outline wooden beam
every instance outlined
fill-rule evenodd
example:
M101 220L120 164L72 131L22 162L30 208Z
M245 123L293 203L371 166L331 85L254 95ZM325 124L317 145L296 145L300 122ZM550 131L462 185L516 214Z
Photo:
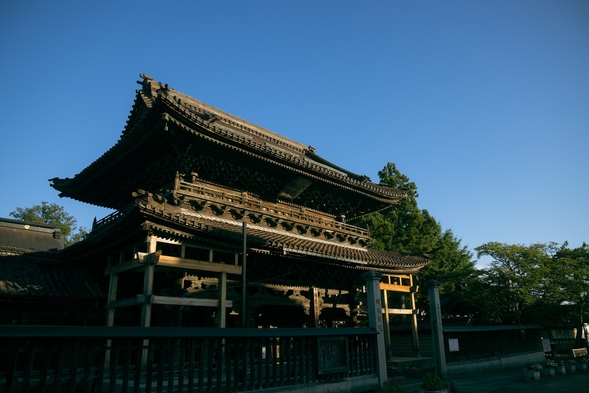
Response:
M137 253L138 257L132 260L128 261L121 262L115 265L112 265L105 269L104 275L117 274L128 271L137 269L143 267L147 264L157 264L159 259L161 255L161 251L150 253Z
M220 304L218 299L208 299L186 298L163 296L152 295L150 298L150 304L163 304L167 305L188 306L216 307ZM233 307L232 300L226 300L226 307L231 308Z
M107 268L104 273L105 276L113 274L119 274L127 271L134 270L145 266L143 265L139 259L134 259L129 261L124 262L113 265Z
M110 308L116 308L133 306L142 305L145 301L145 297L142 295L137 295L134 297L125 299L117 300L110 302L109 305Z
M233 274L242 275L242 267L232 265L187 259L162 255L159 258L158 266L162 266L186 269L187 270L197 270L220 273L225 272L229 274Z
M393 309L389 308L388 310L388 314L405 315L413 315L416 311L409 309ZM385 311L383 308L382 312L385 313Z
M411 292L411 287L409 286L400 285L396 284L392 284L380 283L380 289L383 290L398 292L402 292L409 293Z

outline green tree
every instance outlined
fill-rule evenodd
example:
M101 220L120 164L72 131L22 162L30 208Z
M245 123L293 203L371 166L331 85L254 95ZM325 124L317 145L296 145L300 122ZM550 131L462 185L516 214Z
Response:
M402 190L407 193L407 197L403 199L399 203L384 211L370 214L357 221L356 225L369 228L371 237L375 240L372 247L377 249L400 252L408 252L415 255L430 254L430 262L417 276L417 283L421 284L430 279L434 279L442 283L440 293L450 293L464 288L464 283L475 273L475 264L472 260L472 254L465 247L460 244L461 240L456 237L451 230L442 231L442 227L427 210L419 208L417 202L418 194L416 184L405 175L400 172L394 163L388 163L378 174L382 185ZM420 308L427 310L427 294L420 292L417 299Z
M28 208L23 208L17 207L16 210L10 213L13 218L31 223L41 224L53 226L61 228L61 233L64 237L64 246L66 247L83 239L87 234L87 230L83 227L78 228L76 219L67 213L63 207L54 203L49 203L44 201L39 205L35 205Z
M416 184L398 170L395 164L389 162L378 174L382 185L402 190L407 193L407 197L403 199L397 204L384 211L373 213L358 220L356 225L368 228L371 236L375 241L372 247L376 249L401 252L407 252L417 255L431 252L435 247L441 232L441 227L427 211L419 209L417 203L418 192Z
M531 322L534 308L539 300L547 296L545 291L548 283L545 279L546 271L550 258L548 245L540 243L528 245L511 245L495 242L489 242L475 248L478 257L489 256L493 258L489 268L483 272L481 278L488 286L492 287L495 294L496 306L504 312L497 312L501 319L501 323L509 323L520 324L524 322Z
M584 242L581 247L570 249L566 241L557 250L550 265L550 276L553 282L551 286L553 290L553 297L565 311L564 319L577 325L577 337L578 345L580 345L582 339L581 334L583 325L586 320L587 309L589 308L589 245Z
M554 242L532 244L528 246L520 245L510 245L491 241L476 248L478 256L490 256L494 259L489 268L482 271L480 277L481 293L486 293L486 301L493 299L494 310L487 309L488 314L484 318L489 320L492 314L502 323L539 323L544 324L568 322L582 326L584 321L589 299L588 291L589 279L589 247L585 242L580 248L570 249L565 241L561 246ZM485 301L485 297L477 299L479 307Z
M434 279L442 283L441 292L444 293L462 291L467 290L467 284L471 277L476 274L475 264L472 253L466 247L461 244L461 240L457 238L451 230L447 229L439 235L435 246L431 251L431 263L424 267L420 273L420 281L424 282L431 279Z

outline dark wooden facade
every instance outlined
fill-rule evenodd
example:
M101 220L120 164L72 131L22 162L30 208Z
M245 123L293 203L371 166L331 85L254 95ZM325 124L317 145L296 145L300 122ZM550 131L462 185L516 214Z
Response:
M362 273L371 270L385 274L382 290L405 292L413 297L412 275L427 263L426 258L372 250L368 231L350 224L358 217L389 207L405 196L403 191L371 183L367 177L354 174L321 158L313 148L293 141L212 107L142 75L141 85L126 126L118 142L102 156L73 178L52 179L52 185L62 196L117 210L113 214L97 222L87 239L65 250L65 257L90 271L108 295L107 325L174 326L238 326L241 313L246 312L248 327L313 327L359 326L362 321ZM242 285L243 260L247 262L245 290ZM245 260L243 254L244 226L247 232ZM414 310L396 310L404 314L414 314ZM247 310L242 310L244 292Z

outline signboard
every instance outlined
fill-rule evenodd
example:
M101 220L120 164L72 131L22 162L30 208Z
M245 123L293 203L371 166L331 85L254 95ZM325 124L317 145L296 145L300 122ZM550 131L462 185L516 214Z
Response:
M322 337L318 338L318 371L319 375L347 372L349 371L348 356L348 346L347 337Z
M448 339L449 347L449 351L452 352L458 352L459 350L459 343L458 339Z
M552 351L551 344L549 339L542 339L543 351L546 352L550 352Z

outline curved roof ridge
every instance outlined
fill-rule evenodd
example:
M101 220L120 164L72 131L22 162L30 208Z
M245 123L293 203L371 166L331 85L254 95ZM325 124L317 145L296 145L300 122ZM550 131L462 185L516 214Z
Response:
M167 97L169 99L175 96L175 100L178 104L186 106L192 104L197 108L207 113L211 113L224 120L228 120L239 124L251 131L259 133L263 137L269 138L290 145L296 150L304 151L310 149L308 146L250 122L239 117L212 106L197 99L170 87L166 84L163 84L146 75L143 74L140 76L144 78L144 89L149 88L153 96Z

